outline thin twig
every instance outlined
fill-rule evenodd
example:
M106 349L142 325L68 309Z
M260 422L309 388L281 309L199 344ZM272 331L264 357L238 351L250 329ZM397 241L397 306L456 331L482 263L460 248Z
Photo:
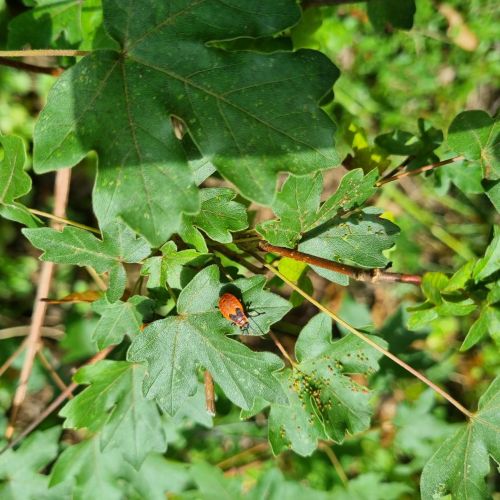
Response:
M208 414L212 417L216 415L215 400L214 382L212 376L208 370L205 370L204 375L205 398L206 404L206 410Z
M460 155L455 157L445 160L420 167L416 169L402 172L392 176L383 178L378 181L375 185L379 187L385 184L408 176L412 176L417 175L424 172L438 168L445 165L463 160L464 156Z
M277 347L283 355L288 361L292 367L296 366L296 364L290 356L275 334L271 331L269 331L269 335Z
M9 449L15 446L19 443L65 401L68 396L77 388L79 384L75 382L72 382L36 419L13 440L0 451L0 455ZM108 347L96 354L82 366L86 366L94 364L106 358L110 352L114 349L115 346L108 346Z
M42 348L40 348L37 353L37 355L41 363L44 367L49 373L52 379L59 389L63 391L67 390L67 386L56 371L55 369L44 354ZM67 395L70 399L74 397L72 394Z
M416 377L447 400L461 412L469 418L473 418L473 414L445 391L431 381L422 374L400 359L357 330L349 324L304 291L280 272L273 266L264 261L260 256L249 252L252 255L262 263L267 268L286 283L309 302L325 313L340 325L347 329L353 334Z
M329 6L336 5L342 5L347 4L367 2L369 0L303 0L302 5L303 9L307 9L307 8L324 6L331 5Z
M100 230L87 225L76 222L69 219L46 212L31 208L28 208L28 211L33 214L43 217L65 224L80 228L86 230L90 231L96 234L101 235Z
M254 446L240 452L216 464L216 466L224 470L234 466L237 463L244 457L254 454L266 451L269 449L269 445L267 441L266 442L260 443Z
M23 341L18 347L7 359L0 368L0 378L6 372L18 356L23 352L26 347L27 342L27 338L23 340Z
M63 68L55 67L45 67L29 64L24 62L12 60L0 56L0 65L9 67L25 71L41 74L46 74L52 76L59 76L64 72Z
M20 50L0 51L0 57L47 57L51 56L55 57L62 56L74 57L79 56L84 56L89 54L92 52L88 51L59 49L41 49L39 50Z
M326 454L331 462L344 486L347 486L348 482L348 478L339 460L334 452L330 446L325 442L320 442L318 448Z
M9 423L6 429L5 436L8 440L12 437L19 409L25 399L27 392L28 381L32 370L34 360L39 347L40 335L48 305L40 299L49 296L51 282L54 269L54 263L46 261L41 263L41 270L34 305L30 330L27 340L27 347L23 365L20 375L19 384L14 395ZM56 175L54 197L54 214L59 217L64 217L68 198L71 174L71 169L67 168L58 171Z
M87 272L92 278L98 287L101 291L106 291L108 287L104 281L100 276L95 269L89 266L85 266L85 268Z
M255 274L262 274L265 268L255 266L255 265L247 261L242 255L232 251L228 249L223 245L215 244L210 244L209 247L215 247L213 250L220 253L226 257L242 265L251 272Z
M418 275L410 275L398 273L392 273L379 269L363 269L348 265L335 262L298 251L282 247L275 246L261 240L258 247L262 250L270 252L286 257L330 270L348 276L353 279L372 283L383 282L402 282L416 285L420 285L422 278Z

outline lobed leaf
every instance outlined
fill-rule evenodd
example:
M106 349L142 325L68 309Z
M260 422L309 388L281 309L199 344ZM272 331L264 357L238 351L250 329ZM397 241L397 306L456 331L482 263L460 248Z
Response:
M144 390L147 397L156 400L163 410L174 415L185 399L195 393L197 385L196 368L201 366L208 370L229 399L242 408L249 408L257 396L269 401L287 401L273 373L283 367L281 360L271 353L252 351L237 341L227 338L227 334L241 333L235 325L225 319L217 309L218 297L226 291L240 293L244 304L251 303L261 314L254 319L259 328L258 335L267 332L271 324L279 320L290 308L288 301L262 290L266 279L259 276L225 285L219 282L219 272L217 266L209 266L197 274L179 295L177 305L178 316L170 317L151 323L132 343L127 356L130 361L147 362L148 371L144 384Z

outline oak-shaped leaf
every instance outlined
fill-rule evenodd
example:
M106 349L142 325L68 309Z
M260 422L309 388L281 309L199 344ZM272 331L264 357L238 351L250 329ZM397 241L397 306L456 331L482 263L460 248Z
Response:
M47 488L49 481L48 476L39 473L54 460L58 452L58 442L61 431L60 427L54 427L47 430L34 432L25 439L17 451L10 449L0 454L0 498L7 500L13 500L35 498Z
M364 430L369 427L372 410L370 403L370 391L350 378L352 374L370 375L376 371L381 354L373 348L351 334L332 342L331 338L332 324L331 319L323 314L317 314L302 330L295 346L295 351L298 364L280 374L280 379L286 392L290 405L288 406L272 403L269 418L269 440L275 454L289 448L302 455L310 455L317 447L318 440L324 439L342 442L346 432L353 434ZM382 339L373 338L380 345L386 345Z
M99 349L102 349L110 345L119 344L126 335L132 338L139 333L143 322L152 315L154 302L143 296L133 296L125 302L119 301L110 304L105 298L98 301L93 304L93 310L101 316L92 335L92 340L96 342Z
M187 243L191 244L201 252L207 252L208 250L203 236L198 229L200 229L212 239L221 243L230 243L232 240L231 232L240 231L247 228L248 224L246 208L243 204L233 201L236 195L234 191L228 188L208 188L200 190L201 207L199 212L194 215L184 215L179 233L182 239Z
M89 266L95 269L98 273L109 272L109 285L106 295L110 302L114 302L122 297L126 284L126 274L123 263L136 263L141 261L150 254L150 248L147 242L122 223L118 222L108 225L103 231L104 235L102 240L85 230L75 227L67 226L61 231L49 228L23 229L23 233L35 247L44 251L40 259L62 264L71 264L81 266Z
M500 377L496 377L479 401L478 411L452 436L445 441L425 465L421 478L421 493L424 500L444 497L449 494L455 499L462 499L479 500L489 497L488 489L485 482L485 478L490 470L490 455L497 464L500 462L500 413L498 409L500 405Z
M301 175L338 165L338 157L333 148L334 124L319 107L319 102L329 92L339 72L328 59L317 51L275 52L267 54L248 51L226 51L209 42L245 37L256 38L275 35L296 23L300 17L300 8L294 0L277 0L263 4L258 0L231 0L173 1L139 0L125 4L120 0L103 0L105 30L120 46L120 51L102 50L93 52L63 74L52 89L35 128L34 169L40 173L75 165L91 150L97 151L99 163L93 199L94 210L102 227L118 216L155 246L160 246L179 228L182 213L195 214L199 208L198 195L183 147L173 132L170 116L180 118L200 152L247 197L262 203L272 203L277 172L288 171Z
M0 160L0 215L6 218L23 224L29 227L35 227L38 225L36 220L26 207L15 201L19 198L28 193L31 189L31 179L28 174L24 171L24 167L26 160L26 154L24 144L21 138L16 136L4 136L0 135L0 144L3 149L3 159Z
M481 110L469 110L461 113L455 117L448 130L448 145L458 154L464 155L467 160L482 165L484 179L495 180L500 179L500 123L497 118L492 118L489 114Z
M65 417L64 428L86 428L92 432L99 433L101 450L117 448L125 459L138 469L150 451L165 452L166 442L158 409L155 403L144 398L142 388L145 371L142 365L119 361L104 360L94 365L82 367L72 379L80 384L89 384L87 388L66 404L60 412L61 417Z
M144 382L144 390L147 397L156 400L162 409L172 416L186 399L195 393L197 386L196 370L199 365L208 370L229 399L242 408L250 408L255 398L260 397L267 401L285 402L286 398L274 373L283 367L282 361L276 356L267 352L254 352L241 343L227 337L228 334L240 333L236 326L224 318L217 308L219 296L226 291L240 292L243 302L248 303L251 299L252 307L258 308L260 314L255 318L262 333L267 332L271 323L278 321L291 307L284 299L262 290L266 279L260 276L233 282L229 285L220 284L218 267L212 265L201 271L182 291L177 300L177 315L153 322L139 335L135 338L128 352L128 360L137 362L146 361L148 366L147 375Z

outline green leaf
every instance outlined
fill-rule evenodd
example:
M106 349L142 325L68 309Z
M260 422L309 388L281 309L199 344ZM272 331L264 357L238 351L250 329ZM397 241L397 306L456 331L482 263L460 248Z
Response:
M9 449L0 455L0 497L4 500L14 500L35 498L48 487L48 476L39 473L54 460L58 451L58 441L61 430L59 426L43 431L37 431L28 436L16 451Z
M50 482L51 487L67 482L71 485L71 497L80 500L91 498L102 498L108 500L118 500L123 499L122 488L118 480L119 476L124 474L124 467L125 463L116 449L108 450L102 453L99 435L68 447L59 456L51 471Z
M477 262L474 268L473 275L476 283L485 279L500 270L500 226L494 226L494 235L493 239L487 248L484 257Z
M105 360L93 365L81 368L74 376L74 382L91 385L65 405L59 414L66 419L63 425L67 428L86 428L93 432L99 432L101 449L118 449L124 458L138 469L150 451L165 452L166 442L162 429L160 416L155 403L145 399L142 393L142 385L145 370L143 366L126 362Z
M145 297L141 296L133 296L126 302L118 301L114 303L109 303L106 299L102 299L93 304L93 309L101 316L92 335L92 340L96 342L100 350L110 345L120 344L126 334L131 338L133 338L140 333L140 328L145 318L151 316L153 311L153 302Z
M469 330L467 335L462 344L459 351L465 351L469 349L476 344L483 338L487 335L488 331L488 320L487 307L482 309L478 318L473 324Z
M312 176L301 177L289 176L278 193L273 204L273 211L280 219L279 221L273 220L264 222L257 226L257 230L266 240L275 245L293 248L300 239L302 234L314 225L317 219L317 213L320 203L320 198L323 187L323 177L319 173Z
M468 423L464 425L451 437L446 440L426 464L423 470L421 478L421 492L423 500L441 497L450 494L457 499L482 499L490 497L484 479L490 468L490 454L497 462L500 458L500 414L498 410L500 403L500 377L497 377L480 399L478 412L474 414Z
M318 439L331 439L337 442L342 442L347 431L352 434L364 430L369 426L372 410L369 403L370 397L369 390L356 384L349 376L354 373L370 374L376 371L381 354L353 335L349 335L332 343L331 337L332 325L331 319L323 314L318 314L303 329L297 341L295 348L298 365L280 374L280 379L289 399L290 405L271 404L269 419L269 440L275 454L290 447L297 453L309 456L316 448ZM384 341L377 339L377 343L384 345Z
M376 29L383 30L388 27L393 28L398 28L408 30L412 28L413 24L413 20L416 10L415 0L370 0L368 3L368 15L371 22Z
M339 486L334 487L331 493L331 498L338 500L399 500L412 493L412 489L407 484L400 482L384 482L382 474L367 472L349 481L348 485L344 488Z
M243 496L241 492L239 481L234 478L226 478L221 470L204 462L191 466L191 475L199 490L204 500L242 500Z
M273 211L279 216L279 220L266 221L257 226L257 230L266 240L275 245L294 248L304 233L319 225L332 219L340 212L346 212L362 205L376 190L374 184L378 174L376 169L364 176L362 169L356 169L347 173L342 179L336 192L320 206L320 198L323 185L323 179L321 174L301 177L289 176L277 196L273 206Z
M374 207L369 207L345 218L336 217L324 226L320 226L307 233L299 246L299 250L306 253L338 262L368 268L384 267L389 261L383 252L393 246L399 230L397 226L386 219L379 217L381 211ZM330 271L312 266L315 271L328 279L335 280Z
M456 153L464 155L467 160L478 161L482 167L486 179L496 180L500 178L500 127L499 122L495 119L490 117L485 111L477 110L472 110L463 112L456 116L449 128L448 133L448 144Z
M193 249L189 249L177 251L177 247L173 241L170 241L161 247L162 256L151 257L146 260L141 270L141 274L149 276L147 284L147 288L152 288L165 287L166 281L173 288L181 289L188 283L183 281L183 272L187 264L194 263L207 258L208 254L201 253Z
M265 352L253 352L241 343L227 338L227 334L241 333L235 325L225 319L217 309L218 298L225 291L240 291L244 303L249 304L260 314L254 320L261 330L258 334L267 332L271 324L279 320L291 307L284 299L262 290L266 280L260 276L239 280L224 286L219 282L219 272L217 266L210 266L198 274L182 291L177 302L178 315L151 323L133 342L127 356L130 361L147 361L148 371L144 385L145 393L149 399L154 398L166 413L174 414L186 398L195 393L197 384L196 369L200 365L208 370L229 399L242 408L250 408L256 397L261 397L267 401L282 401L286 400L273 373L283 367L281 360L272 354Z
M424 295L431 303L436 304L441 304L442 302L441 291L445 289L449 283L449 278L442 273L436 272L429 272L424 274L421 287Z
M495 209L500 213L500 180L496 181L489 181L483 180L483 184L485 188L485 192Z
M461 289L465 289L468 282L471 279L473 270L475 265L475 260L470 260L465 264L449 278L448 284L441 290L446 293L453 292Z
M200 190L201 208L199 213L195 215L184 215L183 222L179 234L182 238L186 232L186 242L190 243L191 238L189 235L191 231L195 230L193 226L203 230L211 239L223 243L230 243L232 240L231 232L240 231L247 228L248 224L246 208L243 204L233 201L236 195L233 190L226 188L211 188ZM196 241L203 236L196 236Z
M4 149L3 159L0 160L0 215L6 218L23 224L29 227L35 227L38 225L35 218L31 214L24 206L14 201L26 194L31 190L31 179L24 169L26 158L25 148L22 139L16 136L4 136L0 135L0 143Z
M90 150L97 150L99 162L93 205L101 227L120 216L131 227L158 246L179 228L182 213L196 213L200 205L183 147L174 134L168 115L179 117L204 157L212 162L222 175L234 183L245 196L262 203L272 203L277 172L286 171L302 175L338 164L339 160L333 148L334 124L318 106L319 101L329 92L339 72L324 55L310 50L265 54L246 51L228 52L211 45L211 41L231 38L272 36L296 23L301 15L295 0L277 0L263 7L257 0L235 0L230 5L213 0L158 3L152 0L139 0L123 6L120 0L103 0L105 29L121 45L121 52L103 50L92 53L63 74L53 88L35 129L34 168L40 173L77 164Z
M102 241L89 232L75 227L67 226L61 232L50 228L23 229L23 233L35 247L44 251L40 259L58 263L92 267L99 273L109 271L109 287L106 294L109 301L114 302L122 296L126 285L126 276L123 262L130 263L138 263L150 254L150 249L146 241L139 237L122 223L113 223L103 230L104 236Z

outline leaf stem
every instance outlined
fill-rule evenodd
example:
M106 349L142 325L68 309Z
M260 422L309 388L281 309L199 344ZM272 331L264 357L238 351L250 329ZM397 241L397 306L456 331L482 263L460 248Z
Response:
M315 306L353 334L416 377L448 401L467 417L472 418L473 414L445 391L431 381L419 372L390 352L382 347L365 335L357 330L330 310L304 291L280 272L273 266L267 263L257 255L253 256L261 262L264 266L290 286L294 290L305 298L309 302Z
M52 76L58 76L62 74L64 70L58 67L46 67L34 65L27 63L19 61L8 59L4 57L0 57L0 65L9 67L25 71L41 74L46 74Z
M400 282L409 283L419 286L422 279L420 275L408 275L404 274L387 272L381 269L364 269L335 262L298 251L282 247L275 246L263 241L258 244L260 249L280 255L289 258L327 269L350 277L357 280L374 283L381 282Z
M42 348L40 348L37 353L37 355L41 363L44 367L49 373L54 382L61 391L65 391L68 387L66 385L50 362L44 354ZM74 395L68 393L68 398L72 399ZM40 346L43 347L43 344Z
M79 223L75 221L65 218L46 212L38 210L39 209L28 208L28 211L33 214L43 217L65 224L80 228L86 230L90 231L96 234L101 235L100 230L84 224Z
M339 460L334 452L327 442L321 441L318 446L320 450L324 452L328 457L331 462L344 486L347 486L348 482L347 476Z
M455 157L445 160L426 165L413 170L405 171L392 176L380 179L375 185L379 187L385 184L408 176L412 176L417 175L421 173L435 169L448 164L460 161L464 159L464 155L460 155Z
M32 57L67 56L72 57L81 56L85 56L91 53L90 51L75 50L63 49L40 49L38 50L20 50L0 51L0 57Z
M292 368L296 366L296 364L292 359L280 341L275 334L271 331L269 331L269 335L277 347L290 364Z

